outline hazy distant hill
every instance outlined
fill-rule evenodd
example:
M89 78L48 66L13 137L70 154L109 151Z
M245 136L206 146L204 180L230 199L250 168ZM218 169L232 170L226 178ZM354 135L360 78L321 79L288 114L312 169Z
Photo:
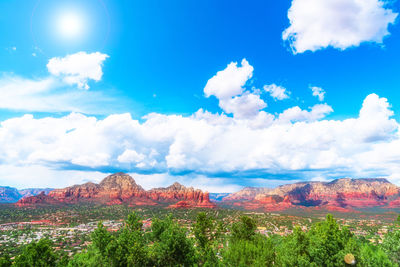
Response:
M48 188L43 188L45 189L37 188L32 188L19 190L15 188L6 186L0 186L0 203L14 203L21 199L21 198L38 195L42 192L46 192L44 193L47 194L54 189Z

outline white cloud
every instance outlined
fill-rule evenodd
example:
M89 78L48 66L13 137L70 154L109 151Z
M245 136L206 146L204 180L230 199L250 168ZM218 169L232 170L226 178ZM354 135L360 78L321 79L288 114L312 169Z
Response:
M29 79L10 74L4 74L0 79L0 109L23 111L54 112L79 112L97 114L104 114L110 106L113 100L113 97L108 97L99 92L84 91L66 87L62 82L51 76L39 79Z
M206 97L213 95L219 99L225 99L230 98L234 96L239 95L244 91L244 87L247 81L252 77L254 68L248 63L246 59L242 59L241 66L238 66L237 62L232 62L222 71L217 72L217 74L208 81L204 89Z
M289 98L290 91L289 93L285 88L281 86L277 86L276 84L272 84L270 85L266 85L264 86L264 90L270 94L272 98L273 98L276 100L283 100Z
M297 106L288 109L279 115L279 121L284 122L308 121L315 121L323 118L330 113L334 111L333 110L329 105L325 104L317 104L312 107L310 111L304 110Z
M319 101L323 101L325 96L325 90L319 87L313 86L310 87L310 88L312 91L312 95L316 97L318 97Z
M40 78L26 78L10 73L3 73L0 77L0 109L23 111L54 112L77 112L97 114L103 114L110 111L110 108L116 108L111 104L115 101L114 97L107 96L104 92L93 92L86 90L77 90L74 85L88 89L88 79L99 81L102 76L102 61L108 56L98 52L90 54L82 52L61 58L53 58L49 61L48 66L51 75Z
M18 189L29 188L60 188L70 186L76 184L81 184L89 181L94 182L98 182L109 174L96 171L63 170L48 168L48 166L34 164L32 165L26 165L0 164L0 184L20 188Z
M291 25L283 32L282 36L283 40L288 41L294 53L302 53L308 50L315 51L330 46L342 50L354 46L358 46L363 42L369 42L382 43L385 36L389 35L388 26L394 23L398 14L385 7L385 2L380 0L292 0L291 6L288 12L288 17Z
M189 173L210 177L225 173L226 177L244 176L248 173L254 173L252 177L262 177L287 173L296 174L297 179L321 175L328 177L338 175L359 176L373 176L380 175L390 177L400 174L398 164L400 160L400 142L397 121L392 118L393 113L387 100L372 94L365 98L358 117L341 120L327 120L323 117L332 111L331 107L325 104L314 105L310 110L302 110L296 107L284 111L276 117L263 111L253 117L238 118L201 111L189 117L153 113L143 118L142 122L132 119L129 114L112 115L102 119L73 113L65 117L36 119L31 115L5 120L0 125L0 165L11 166L44 166L55 169L64 168L75 170L86 168L92 170L108 168L113 169L123 168L138 173ZM381 156L371 157L374 152ZM8 178L1 174L4 179Z
M294 180L309 179L322 176L328 178L340 176L385 176L393 179L400 176L400 148L399 123L392 118L394 114L386 98L381 98L375 94L367 95L357 117L340 120L328 120L324 118L334 110L327 104L317 104L306 110L296 106L274 115L265 111L266 103L260 98L261 90L244 88L252 75L253 67L244 59L240 68L233 62L223 71L216 74L206 85L205 94L216 96L223 111L234 116L209 112L202 109L189 116L151 113L139 120L132 119L130 114L114 114L102 119L74 112L67 116L56 118L51 117L39 118L29 115L8 119L0 123L0 182L14 181L15 185L22 182L11 170L19 171L21 176L29 173L30 183L40 186L51 186L57 183L59 177L55 173L60 172L60 185L66 185L69 172L74 182L83 181L82 170L87 170L89 176L99 177L106 170L120 169L135 173L142 173L141 179L154 186L166 183L165 177L173 177L187 185L198 183L201 188L214 191L224 184L233 191L236 177L248 177L255 180L267 177L273 180L279 180L279 175L287 175ZM86 98L91 91L75 90L79 97L73 98L71 93L57 93L65 84L53 76L43 79L25 79L11 75L0 78L0 92L5 99L0 98L0 108L49 111L53 110L64 111L81 105L78 100Z
M119 156L118 156L117 160L122 163L140 163L145 157L145 155L136 152L135 150L127 149Z
M237 67L237 62L233 62L228 65L226 69L220 71L208 81L204 89L206 97L213 95L219 99L219 105L221 109L237 118L242 118L253 117L259 114L259 111L267 106L264 100L261 99L259 90L253 88L253 93L246 90L245 86L249 79L252 77L254 68L248 63L246 59L243 59L241 63L241 67Z
M229 114L233 114L237 118L245 118L252 117L258 115L259 111L268 105L262 100L258 94L248 93L240 96L236 96L232 98L220 100L220 106L225 112Z
M48 71L53 75L58 77L62 77L63 81L68 84L73 84L77 85L80 89L89 89L88 80L100 81L103 74L102 68L104 60L110 56L97 52L89 54L85 52L77 52L79 53L72 54L62 58L57 57L50 59L47 65Z

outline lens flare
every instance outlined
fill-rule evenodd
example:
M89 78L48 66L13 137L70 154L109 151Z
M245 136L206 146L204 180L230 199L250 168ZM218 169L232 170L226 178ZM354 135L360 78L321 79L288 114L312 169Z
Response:
M57 24L57 28L60 36L67 39L72 39L77 38L81 36L84 30L84 21L81 15L77 13L71 12L65 12L67 13L62 13L58 18Z

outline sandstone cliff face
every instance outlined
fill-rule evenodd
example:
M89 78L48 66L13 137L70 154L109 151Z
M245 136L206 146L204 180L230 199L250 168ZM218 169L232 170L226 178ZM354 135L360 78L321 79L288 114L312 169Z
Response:
M117 173L104 178L99 184L91 183L87 183L80 185L76 185L66 188L53 190L49 194L47 199L42 196L25 199L18 202L20 204L24 203L24 205L42 203L53 203L53 200L59 203L67 203L90 202L112 205L126 203L132 205L156 205L159 203L167 203L172 205L178 202L185 201L175 207L202 207L211 208L216 207L214 203L210 202L208 193L205 193L200 190L191 187L187 188L179 183L175 183L167 188L157 188L147 191L137 184L131 176L123 173Z
M214 203L210 202L209 197L209 192L203 192L199 189L195 189L192 187L186 187L176 182L172 185L168 187L164 188L155 188L148 191L148 194L150 198L157 201L174 202L178 200L185 201L186 204L182 202L180 205L189 205L199 207L215 207Z
M252 209L279 210L294 207L324 207L331 210L349 211L355 208L361 208L381 206L384 207L391 207L398 206L400 202L399 197L400 192L398 187L392 184L385 179L354 179L344 178L335 180L331 182L304 182L280 186L272 190L267 190L266 192L257 194L250 200L246 194L244 197L244 202L240 204L240 198L238 199L236 194L232 202L237 205Z

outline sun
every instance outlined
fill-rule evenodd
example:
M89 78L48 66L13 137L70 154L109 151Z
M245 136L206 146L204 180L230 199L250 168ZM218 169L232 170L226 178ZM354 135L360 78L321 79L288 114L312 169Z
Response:
M76 12L64 12L59 15L57 19L57 29L61 37L67 39L74 39L78 38L83 34L85 26L84 20L82 15Z

